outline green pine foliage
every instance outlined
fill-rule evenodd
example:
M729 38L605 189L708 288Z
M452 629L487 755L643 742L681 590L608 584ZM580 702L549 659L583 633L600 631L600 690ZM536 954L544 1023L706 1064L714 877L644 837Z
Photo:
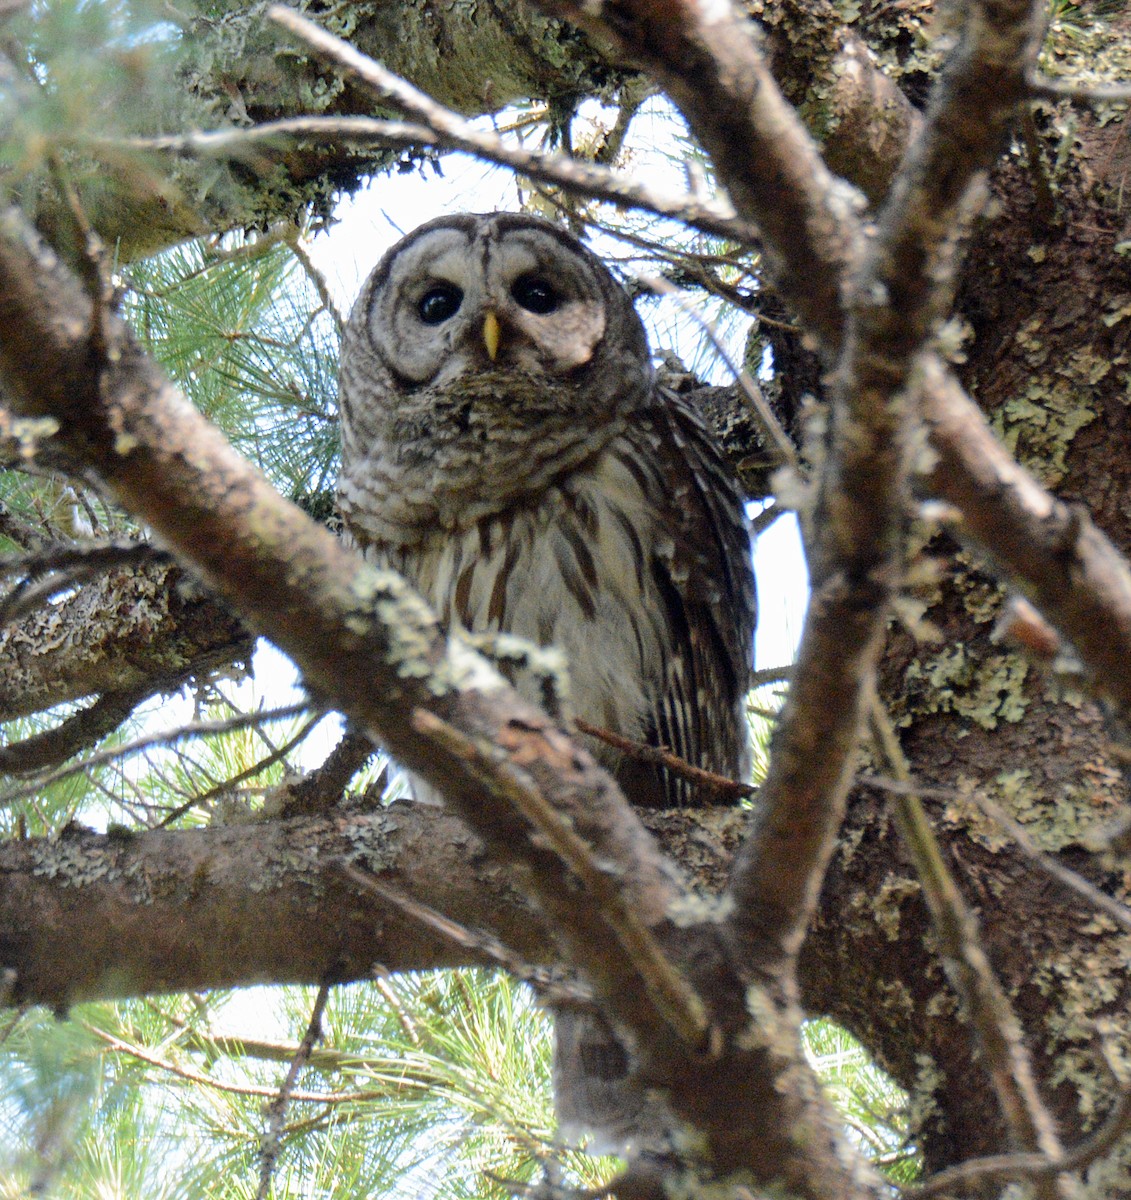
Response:
M290 498L305 498L331 492L337 469L336 381L339 335L336 318L321 302L290 247L281 237L267 235L214 243L192 242L131 266L125 274L125 311L147 347L191 400Z
M380 983L334 989L323 1020L323 1038L300 1075L286 1118L271 1196L379 1196L506 1197L506 1181L534 1182L553 1157L564 1181L595 1187L616 1164L554 1150L551 1135L547 1022L527 991L499 973L463 971L391 978ZM264 1108L280 1085L310 1017L310 989L273 989L233 996L226 994L80 1006L62 1023L42 1014L25 1014L8 1027L0 1060L0 1197L21 1196L37 1185L67 1200L92 1197L251 1198L258 1186ZM245 1027L253 1017L257 1035L243 1039L223 1032L231 1022Z

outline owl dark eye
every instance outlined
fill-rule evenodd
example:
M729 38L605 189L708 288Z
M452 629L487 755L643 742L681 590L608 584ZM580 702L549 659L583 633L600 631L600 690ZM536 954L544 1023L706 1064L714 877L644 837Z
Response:
M429 325L438 325L452 317L458 310L463 298L463 291L454 285L448 284L441 284L430 289L419 301L418 312L422 321Z
M552 313L560 307L561 299L555 288L541 276L527 275L519 278L512 287L511 293L514 299L521 307L534 314L541 315Z

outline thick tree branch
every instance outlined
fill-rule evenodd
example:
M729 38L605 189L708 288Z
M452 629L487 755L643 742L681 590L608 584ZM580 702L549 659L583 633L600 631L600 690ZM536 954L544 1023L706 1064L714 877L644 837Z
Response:
M963 516L957 533L973 541L1003 569L1075 648L1089 671L1094 689L1126 719L1131 715L1131 566L1082 508L1063 503L1042 486L1002 447L985 418L936 360L923 363L922 391L923 413L937 457L926 482L931 491L956 506Z
M243 986L264 981L315 984L328 974L341 981L366 978L375 963L395 972L493 962L476 944L427 929L407 907L387 900L369 882L442 912L467 929L486 931L531 965L551 964L559 955L546 923L458 817L440 808L399 801L377 811L346 807L332 813L190 830L104 835L73 828L60 838L5 842L0 848L0 964L15 971L11 1002L62 1007L88 999ZM705 829L699 813L667 813L657 825L658 836L676 851L689 842L707 886L720 884L741 819L734 810L714 810ZM364 872L362 883L351 877L351 868Z
M837 348L843 327L842 287L863 252L858 220L864 199L830 173L795 110L781 94L758 47L755 27L728 4L709 4L686 0L670 3L642 0L614 5L577 3L572 0L540 0L539 7L614 41L626 55L644 64L682 111L738 211L760 230L774 284L826 350Z
M36 610L0 629L0 720L28 715L59 704L97 694L134 692L172 681L250 656L252 638L228 605L204 594L178 567L160 563L137 570L114 570L86 583L60 603Z
M1025 0L1012 6L972 7L960 46L941 77L924 122L897 175L859 271L846 280L847 327L831 392L834 407L828 456L810 523L809 555L815 597L751 840L736 864L734 886L739 922L774 931L786 952L796 954L816 902L817 889L844 809L856 740L891 599L901 582L902 533L909 504L907 481L911 418L910 376L934 324L951 299L956 243L978 198L982 181L1000 149L1043 27ZM819 662L807 642L821 647Z
M390 887L413 895L469 926L489 929L531 962L549 962L554 948L544 923L453 814L402 802L375 812L339 811L328 817L306 817L200 830L147 832L117 837L72 830L53 841L12 841L0 848L0 962L16 973L10 1001L65 1007L80 1000L172 991L245 986L260 981L314 983L329 975L341 981L365 978L377 962L395 971L462 965L478 961L474 953L432 933L370 892L350 885L340 867L352 863L379 876Z

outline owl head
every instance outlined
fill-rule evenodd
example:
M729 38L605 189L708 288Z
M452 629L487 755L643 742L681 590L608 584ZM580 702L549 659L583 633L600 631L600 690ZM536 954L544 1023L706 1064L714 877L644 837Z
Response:
M600 261L572 236L543 220L504 213L442 217L419 227L391 249L368 277L351 315L343 343L341 373L343 468L340 496L344 516L364 508L366 521L375 527L391 515L408 522L433 521L447 528L539 486L602 448L652 393L652 369L644 330L630 300ZM365 491L362 505L352 493Z

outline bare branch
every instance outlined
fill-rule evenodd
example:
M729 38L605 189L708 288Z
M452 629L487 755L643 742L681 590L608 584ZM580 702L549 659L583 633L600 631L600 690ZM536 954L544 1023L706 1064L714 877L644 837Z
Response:
M656 765L676 775L686 779L722 803L732 803L755 792L757 788L697 767L664 748L644 744L611 732L579 718L575 718L574 723L579 730L617 749L629 757Z
M145 749L158 746L171 746L186 739L209 736L255 726L269 721L287 719L309 712L312 704L305 702L270 710L263 710L212 721L197 721L187 725L142 736L91 755L83 760L58 769L27 784L0 793L0 807L8 805L59 781L109 763L122 760ZM9 749L15 751L28 743L19 743ZM113 697L106 697L108 704L113 702ZM80 718L92 709L76 715Z
M60 725L14 743L0 747L0 773L12 775L30 774L61 762L95 744L120 726L145 699L162 688L160 682L131 692L105 694L88 706L66 718ZM0 808L11 802L11 797L0 795ZM43 785L38 781L32 790L38 791Z
M1094 103L1131 102L1131 83L1088 84L1080 81L1053 79L1034 73L1030 77L1027 84L1029 92L1034 96L1056 99L1074 99Z
M553 15L564 17L618 45L627 56L644 64L682 111L711 160L737 211L759 229L772 275L786 302L799 314L826 352L838 346L843 323L842 288L863 249L858 220L864 200L829 171L797 114L781 94L758 47L753 25L728 5L712 8L686 0L668 4L637 0L615 6L615 21L602 19L604 6L565 0L540 0L539 7Z
M208 790L191 796L183 803L174 808L164 816L159 827L169 827L194 808L204 808L213 800L236 792L240 784L259 775L265 770L276 763L285 762L286 756L302 743L322 718L322 714L318 713L310 717L283 743L235 775L219 780ZM259 722L251 725L262 734Z
M1018 1149L1038 1151L1047 1161L1059 1161L1063 1152L1052 1120L1041 1098L1019 1024L1008 998L997 979L980 940L977 921L950 874L918 796L911 792L901 795L893 805L894 822L914 863L950 980L964 1002L1011 1138ZM877 695L872 694L869 721L874 742L899 781L909 783L911 773L891 723ZM1039 1194L1051 1198L1062 1195L1055 1180L1045 1179L1040 1182Z
M1131 1088L1124 1083L1118 1094L1116 1103L1101 1127L1091 1138L1056 1161L1051 1161L1044 1155L1035 1153L993 1156L970 1160L939 1172L921 1184L905 1188L902 1193L906 1200L926 1200L934 1196L960 1194L965 1191L977 1192L983 1185L1014 1180L1036 1180L1047 1179L1056 1174L1082 1171L1111 1151L1131 1129Z
M367 735L351 732L346 732L322 765L288 787L279 815L294 816L327 811L341 800L344 790L352 778L378 750ZM378 779L378 795L382 789L388 766L387 762Z
M649 289L674 299L679 306L699 327L707 336L715 352L734 377L740 395L755 417L765 442L774 454L779 463L798 470L800 466L796 447L767 403L760 389L744 368L734 362L727 348L713 326L681 290L659 276L645 276L640 280Z
M163 563L127 571L112 570L90 580L72 594L46 610L36 610L0 629L0 719L24 716L66 702L97 694L124 693L250 657L252 636L228 605L207 596L180 569Z
M306 1065L317 1044L323 1037L322 1019L330 992L329 983L323 982L318 990L305 1033L289 1065L287 1074L278 1092L267 1107L266 1128L260 1140L260 1174L256 1200L267 1200L281 1147L285 1115L300 1072Z
M559 1002L563 998L576 1002L592 1000L587 990L579 988L577 984L553 980L545 967L536 967L522 959L491 934L481 930L473 930L415 899L382 884L376 876L344 864L342 870L346 878L358 888L370 891L415 920L480 959L498 964L515 978L529 984L541 998ZM391 995L385 997L392 1002Z
M333 63L383 101L394 104L430 132L422 138L409 126L378 128L384 123L374 122L374 132L384 144L410 145L431 144L462 150L572 191L598 196L660 215L675 217L715 235L749 243L757 240L757 228L736 217L733 208L724 201L705 202L688 193L667 195L598 165L562 156L544 155L507 143L492 132L481 130L352 47L292 10L276 4L268 10L268 16L306 44L322 58ZM354 120L341 128L347 137L359 133L363 127ZM278 122L273 128L276 134L284 127ZM314 118L303 118L308 125Z

